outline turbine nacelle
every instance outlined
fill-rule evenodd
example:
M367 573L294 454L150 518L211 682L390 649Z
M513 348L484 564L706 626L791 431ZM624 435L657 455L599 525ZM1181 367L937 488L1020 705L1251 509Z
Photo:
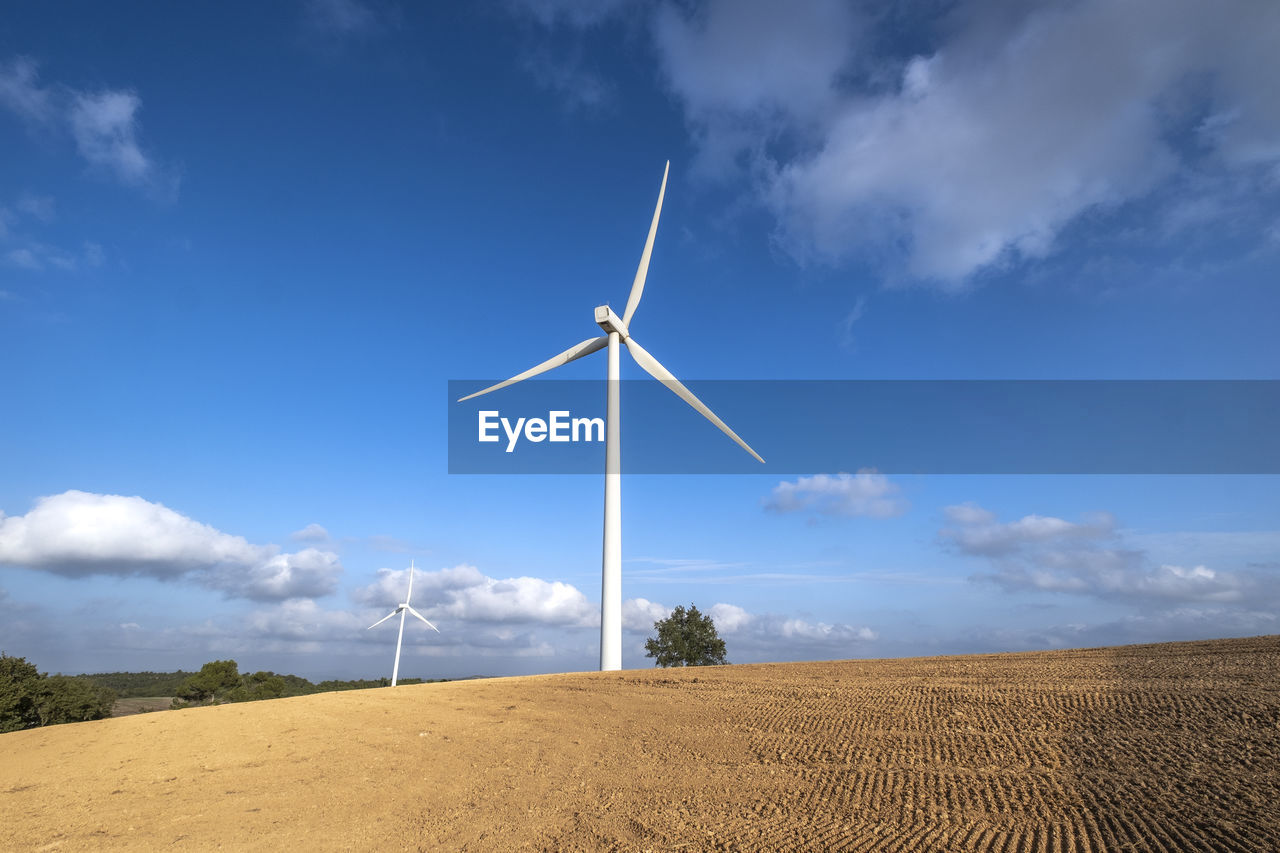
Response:
M624 342L630 336L627 325L608 305L596 307L594 313L596 323L607 333L616 332Z

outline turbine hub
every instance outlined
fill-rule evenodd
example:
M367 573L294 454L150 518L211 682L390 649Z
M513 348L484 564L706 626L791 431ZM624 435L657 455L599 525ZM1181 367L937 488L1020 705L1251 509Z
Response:
M630 336L626 324L612 310L608 305L595 307L595 321L606 333L613 332L618 333L621 339L625 341Z

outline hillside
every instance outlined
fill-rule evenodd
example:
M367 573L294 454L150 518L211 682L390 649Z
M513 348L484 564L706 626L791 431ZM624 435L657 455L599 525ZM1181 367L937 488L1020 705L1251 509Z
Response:
M373 849L626 849L1101 851L1270 851L1280 836L1280 637L1025 654L573 674L434 684L329 694L143 715L0 735L0 849Z

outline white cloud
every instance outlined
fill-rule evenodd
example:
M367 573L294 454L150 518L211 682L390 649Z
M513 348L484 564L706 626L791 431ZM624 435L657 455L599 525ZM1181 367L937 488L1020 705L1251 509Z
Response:
M953 544L963 553L971 555L993 556L1011 553L1031 544L1062 540L1095 540L1108 538L1115 533L1115 519L1108 514L1093 514L1080 523L1073 523L1057 518L1031 514L1013 522L997 523L995 514L971 503L945 507L944 513L948 521L955 525L941 530L941 536Z
M324 610L312 599L296 599L282 602L273 608L254 611L247 618L248 633L257 637L310 642L320 642L333 640L352 635L359 631L367 629L369 622L364 622L356 613Z
M866 295L860 295L851 309L838 324L841 333L840 342L842 347L852 349L855 345L855 337L853 333L854 325L864 317L866 306Z
M652 31L664 75L682 105L706 172L738 173L745 167L765 205L776 215L780 243L795 256L840 261L861 253L882 263L887 252L907 275L955 288L982 269L1053 253L1062 230L1088 211L1124 206L1191 172L1249 174L1252 168L1276 171L1280 161L1280 104L1273 81L1280 76L1280 6L1242 0L1214 5L1188 0L1089 1L1014 5L985 1L958 4L917 55L901 55L901 40L876 31L883 21L857 17L846 2L794 4L709 0L687 13L665 2L652 17ZM1266 181L1253 180L1254 198L1267 193ZM905 16L933 14L928 8L907 8Z
M730 659L734 659L735 650L751 659L791 660L837 656L855 657L867 643L877 640L878 634L868 627L841 623L813 622L793 616L774 614L754 614L737 605L719 601L703 612L713 620L718 635L726 641ZM655 620L664 618L671 613L669 608L639 599L650 608ZM651 621L645 632L653 631Z
M54 110L50 92L39 85L37 67L35 63L26 57L17 57L9 62L7 66L0 66L0 103L25 120L35 122L44 122L52 117Z
M996 520L996 514L971 502L967 502L963 504L944 507L944 514L948 521L962 525L976 525L992 523Z
M828 624L821 622L812 623L797 619L789 619L782 622L778 629L783 638L799 638L809 641L827 643L833 642L846 643L875 640L877 636L870 628Z
M622 617L624 629L648 634L652 632L654 623L670 616L671 609L643 598L625 600L622 605Z
M0 103L26 121L58 125L70 132L80 154L90 165L112 175L122 183L141 189L166 201L176 197L179 181L175 173L163 167L144 151L139 139L138 114L142 106L141 98L134 92L121 89L105 89L94 93L67 86L42 87L38 82L35 62L21 57L11 61L7 68L0 68ZM31 197L31 215L41 218L53 210L43 205L40 197Z
M459 621L474 621L490 623L536 623L567 626L587 626L599 623L598 606L591 604L580 590L566 583L529 577L497 579L486 576L475 567L466 564L437 571L415 571L413 604L426 616ZM351 593L357 602L393 605L402 600L408 585L409 569L393 570L379 569L377 582Z
M667 3L655 15L654 36L666 74L694 121L708 123L753 115L765 119L781 114L797 119L816 118L833 100L832 83L849 60L855 24L850 4L841 0L813 0L797 4L782 4L768 0L712 0L690 15ZM702 127L702 132L716 132L713 127Z
M328 531L323 526L316 523L310 523L303 528L290 534L290 539L294 541L309 542L328 542L330 538Z
M717 632L723 634L730 634L738 632L751 623L752 616L744 609L735 605L724 603L717 603L711 607L708 612L717 628Z
M878 640L878 633L869 627L843 623L830 623L777 614L753 614L738 606L718 602L707 611L715 623L719 635L726 640L730 660L789 660L851 658L865 655L868 644Z
M104 167L115 174L124 184L143 185L153 180L155 165L142 151L138 143L136 115L141 106L141 99L131 91L105 91L93 94L77 94L72 101L69 117L73 134L80 154L91 164Z
M1127 546L1111 515L1104 513L1091 514L1078 524L1054 517L1030 515L1009 523L1000 523L992 513L971 503L945 508L949 525L938 532L942 543L962 554L987 559L993 571L977 575L975 579L992 582L1010 591L1031 590L1080 594L1103 599L1162 606L1175 602L1193 602L1207 604L1275 602L1280 599L1280 579L1272 572L1215 569L1202 565L1185 566L1166 562L1154 564L1144 551Z
M40 260L31 249L27 248L10 249L5 256L6 260L11 266L34 271L38 271L43 269L43 265Z
M487 576L474 566L464 564L449 569L415 572L412 604L441 629L446 638L427 637L427 646L445 645L458 655L482 642L503 646L503 637L523 637L522 642L543 642L562 653L575 646L574 636L583 629L599 628L599 606L570 584L527 577L498 580ZM854 656L858 647L877 638L875 632L863 626L807 621L793 616L753 614L736 605L718 602L705 612L714 620L719 634L733 641L730 647L753 659L801 659L836 656ZM368 625L402 600L408 583L408 570L379 569L377 581L352 593L353 600L367 606ZM633 598L622 602L623 629L633 635L652 635L654 622L669 616L671 607L643 598ZM588 640L589 655L596 651Z
M227 534L143 498L72 491L41 498L25 516L0 516L0 562L72 577L91 575L146 576L169 580L187 578L233 597L266 600L322 595L332 591L342 568L336 554L310 548L294 553L281 553L276 545L252 545L243 538Z
M909 507L908 501L898 497L899 487L882 474L865 469L854 475L846 473L834 475L821 474L801 477L793 482L781 481L764 502L765 509L779 513L810 511L830 516L888 518L902 515Z

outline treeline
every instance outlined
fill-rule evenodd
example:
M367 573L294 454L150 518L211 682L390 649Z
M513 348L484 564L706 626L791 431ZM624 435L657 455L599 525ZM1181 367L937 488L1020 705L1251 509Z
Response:
M299 676L278 674L268 671L261 671L250 674L240 674L235 660L207 662L199 672L189 676L180 683L174 693L173 708L178 708L290 697L326 692L383 687L390 685L390 679L382 678L375 680L326 680L317 684ZM398 684L418 684L448 680L436 679L407 678L398 680Z
M179 697L187 704L208 704L211 697L223 702L290 697L317 693L390 686L390 679L324 680L316 684L300 676L263 671L240 675L236 661L211 661L198 672L178 671L164 673L156 672L116 672L88 674L81 678L112 690L120 698L161 697ZM428 683L447 679L406 678L398 680L400 684Z
M116 672L89 674L81 677L113 690L119 698L132 698L173 696L184 681L196 673L181 670L172 672Z
M114 691L88 679L40 673L35 666L21 657L9 656L0 651L0 733L56 724L109 718L117 697Z
M205 664L199 672L113 672L74 677L41 673L25 659L0 653L0 733L61 723L101 719L111 716L117 698L174 697L170 707L179 708L299 696L319 693L390 686L390 679L328 680L314 683L302 677L265 671L242 675L235 660L213 661ZM403 678L397 683L405 685L444 681L449 679Z

